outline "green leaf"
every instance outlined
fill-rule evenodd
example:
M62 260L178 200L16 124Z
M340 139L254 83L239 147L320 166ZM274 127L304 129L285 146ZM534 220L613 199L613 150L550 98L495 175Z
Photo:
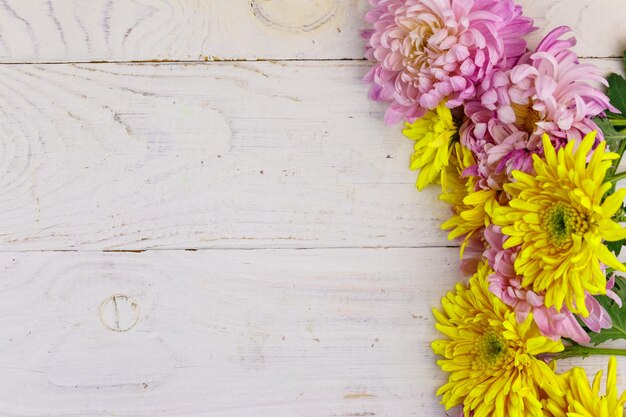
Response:
M619 143L621 140L626 139L626 133L618 132L615 128L611 120L612 119L596 117L594 121L602 131L605 139L609 147L612 151L617 152Z
M602 329L600 333L589 332L591 342L595 345L611 340L626 339L626 278L616 276L616 284L613 290L622 301L623 309L613 300L606 296L598 296L596 297L598 301L608 313L612 320L613 326L609 329Z
M614 118L622 118L626 117L626 79L618 74L613 73L608 76L607 80L609 84L609 86L607 90L607 94L610 100L611 104L619 110L620 110L621 114L609 113L609 117Z
M612 252L618 257L622 249L622 247L626 245L626 239L623 239L618 241L612 242L605 242L605 246Z

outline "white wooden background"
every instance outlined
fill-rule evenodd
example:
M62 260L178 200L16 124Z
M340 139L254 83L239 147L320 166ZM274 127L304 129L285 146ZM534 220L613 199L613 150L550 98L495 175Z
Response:
M432 189L419 194L413 187L415 175L407 169L412 143L381 122L384 106L367 101L361 78L368 69L359 33L367 0L0 0L0 417L76 416L169 417L446 416L433 393L446 377L437 370L428 342L435 336L430 310L458 278L458 252L438 229L448 212ZM606 70L620 71L620 55L626 44L626 0L527 0L522 2L541 30L532 38L533 43L553 25L572 24L579 36L578 52ZM587 360L590 369L599 369L606 359ZM626 380L626 358L620 368Z

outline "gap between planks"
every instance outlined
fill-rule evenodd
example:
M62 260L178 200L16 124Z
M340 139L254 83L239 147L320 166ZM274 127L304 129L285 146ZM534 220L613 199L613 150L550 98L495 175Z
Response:
M365 63L369 62L367 58L284 58L280 59L264 58L251 59L241 58L228 59L226 58L212 58L203 60L176 60L160 59L138 60L87 60L65 61L16 61L0 62L0 66L31 65L78 65L82 64L87 65L107 64L130 65L155 65L164 64L199 65L217 63L244 63L267 62L271 63L290 62L309 62L313 63L320 62L361 62ZM618 56L579 56L578 59L601 60L616 60L620 61L625 58Z
M255 251L259 250L264 251L313 251L322 250L326 251L343 250L386 250L409 249L444 249L459 248L459 245L441 245L411 246L397 245L399 246L339 246L317 247L219 247L197 248L159 248L137 249L34 249L30 250L26 249L18 249L10 250L8 249L0 250L0 253L32 253L63 252L102 253L133 253L156 252L170 252L185 251L189 252L214 251Z
M0 62L0 65L63 65L86 64L118 64L122 65L137 64L182 64L186 65L195 64L227 63L266 62L274 63L281 62L344 62L348 61L353 62L368 62L367 58L301 58L295 58L273 59L268 58L248 59L242 58L228 59L221 58L217 59L195 60L176 60L160 59L138 60L88 60L66 61L30 61Z

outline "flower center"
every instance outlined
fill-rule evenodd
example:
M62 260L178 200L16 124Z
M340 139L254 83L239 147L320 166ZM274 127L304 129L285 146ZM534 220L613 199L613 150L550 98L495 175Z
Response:
M428 42L433 33L429 31L421 31L415 30L408 39L410 43L407 49L408 50L406 56L409 61L409 66L413 69L418 70L425 65L428 57L427 51L428 47Z
M560 248L569 242L572 234L582 235L588 230L589 226L586 215L580 213L574 208L563 203L559 202L545 211L542 224L544 229L548 234L553 245Z
M524 125L525 130L531 135L534 133L537 127L536 124L543 119L541 117L540 115L536 110L531 107L530 107L528 111L527 117L526 117Z
M437 45L430 44L430 39L440 30L446 26L439 21L425 21L410 18L399 22L399 25L406 29L406 36L402 42L401 53L404 57L403 64L409 72L417 74L423 66L428 64L429 56L442 53Z
M524 105L513 103L511 105L513 108L516 116L516 120L515 124L522 128L530 135L531 135L536 131L537 127L537 123L543 120L541 116L538 111L532 108L532 104L529 100L528 104Z
M501 335L494 332L486 332L481 338L477 340L478 355L483 363L488 366L493 366L507 353L507 347L506 340Z

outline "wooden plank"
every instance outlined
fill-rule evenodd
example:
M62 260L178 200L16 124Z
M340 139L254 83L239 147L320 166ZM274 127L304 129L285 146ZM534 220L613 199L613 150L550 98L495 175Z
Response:
M444 245L447 239L436 229L446 215L445 205L437 204L436 189L420 195L412 187L416 175L407 169L412 144L396 129L385 127L382 122L383 107L366 99L366 86L359 81L368 68L362 63L224 63L205 65L69 65L1 66L0 128L3 139L0 223L0 248L13 250L56 249L126 249L224 247L285 247L425 245Z
M86 416L167 417L239 416L243 417L408 416L445 416L434 393L446 378L436 365L429 344L436 337L431 310L460 277L456 249L268 250L153 251L142 253L62 252L0 253L0 415L7 417L82 417ZM595 358L568 362L584 365L592 371L606 366L606 358ZM620 361L620 387L626 388L626 361ZM106 301L117 295L117 319L114 305Z
M416 175L407 169L412 143L401 135L399 127L389 128L382 124L383 105L366 100L366 86L359 80L369 67L364 63L222 63L186 65L0 65L0 133L2 137L0 196L0 250L198 248L440 246L449 244L439 225L450 215L445 205L437 201L437 187L418 193L413 187ZM597 61L607 69L619 67L619 61Z
M445 376L438 372L428 343L435 336L430 310L460 276L456 271L457 249L357 249L353 250L153 251L143 253L61 252L1 253L0 260L0 415L5 417L54 416L198 417L203 416L255 417L394 416L445 416L433 393ZM122 297L117 298L120 327L124 330L138 318L137 323L127 331L117 332L112 304L105 304L103 320L100 316L101 303L119 293L135 300L135 309Z
M88 0L2 0L0 4L0 59L4 62L170 60L273 59L311 59L360 58L363 54L363 43L358 34L367 5L367 1L353 0L231 0L227 1L179 0Z
M242 0L220 1L182 0L1 0L0 5L0 62L128 61L133 60L189 60L193 61L231 59L245 60L266 59L362 59L363 43L358 31L365 27L363 16L368 7L368 0ZM626 27L622 21L626 11L626 3L622 0L564 0L544 2L522 0L521 4L542 30L530 38L536 43L540 33L546 33L550 28L565 24L574 27L580 41L577 51L587 57L620 57L626 38Z

